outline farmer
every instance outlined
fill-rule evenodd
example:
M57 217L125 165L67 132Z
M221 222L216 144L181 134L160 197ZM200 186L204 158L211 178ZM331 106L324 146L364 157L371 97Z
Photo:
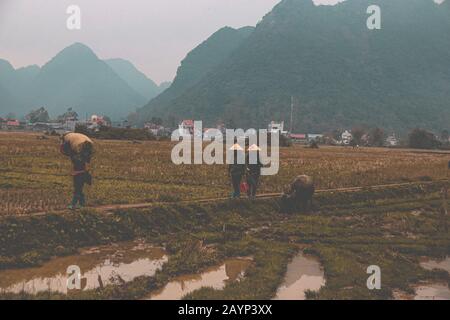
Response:
M73 167L72 178L73 176L73 187L74 189L72 201L68 208L72 210L80 207L84 207L86 203L83 191L84 186L87 182L90 186L92 182L92 177L88 171L88 164L90 163L93 151L93 143L86 135L75 133L70 133L62 136L62 142L60 147L61 153L69 157L70 157Z
M259 152L262 150L255 144L254 144L248 148L247 162L247 179L248 189L247 194L249 198L253 199L256 197L257 189L259 181L261 174L261 169L263 166L261 162Z
M240 186L241 182L246 170L244 149L238 144L234 144L230 149L233 153L233 160L228 169L232 184L233 188L233 193L232 198L239 198L241 193ZM241 163L239 163L239 159L242 159Z

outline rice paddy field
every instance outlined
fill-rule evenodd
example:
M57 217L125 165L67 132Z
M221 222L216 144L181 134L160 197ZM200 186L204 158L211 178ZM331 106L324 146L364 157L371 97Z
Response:
M297 146L281 149L279 175L262 178L261 193L281 192L289 181L299 173L314 176L318 189L327 190L316 194L312 211L287 214L281 211L281 198L227 200L230 190L225 166L175 166L170 162L171 142L96 141L96 153L92 166L94 185L88 189L89 208L72 212L64 210L71 193L70 162L58 152L58 138L38 139L38 135L0 133L0 299L347 299L450 299L449 283L450 225L447 171L449 153L409 150L324 147L317 150ZM82 288L68 291L66 268L70 265L79 265L83 273ZM381 272L381 287L372 290L367 287L369 266L378 266ZM143 202L153 203L150 207L112 209L107 212L94 208L99 205L118 204L136 204ZM215 201L182 202L178 200L222 198ZM350 187L365 187L360 189L338 189Z
M171 151L174 144L170 142L142 142L97 140L95 144L96 152L91 167L91 171L94 177L94 186L86 188L88 201L91 206L114 204L129 204L147 202L175 202L181 200L227 197L231 191L226 165L174 165L171 161ZM416 150L403 150L368 148L356 149L341 147L323 147L318 150L296 146L289 148L280 148L280 169L278 175L261 178L260 193L282 192L287 184L297 175L306 174L313 176L318 189L331 189L347 187L358 187L417 181L430 181L445 178L450 153L424 152ZM51 137L46 140L39 140L40 135L25 133L0 133L0 214L23 214L64 209L70 200L72 187L70 161L59 153L59 137Z

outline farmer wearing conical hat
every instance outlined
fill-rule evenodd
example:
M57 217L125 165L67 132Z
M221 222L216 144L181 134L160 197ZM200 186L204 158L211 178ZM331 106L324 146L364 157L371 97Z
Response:
M253 199L256 197L257 189L259 182L261 174L261 169L263 166L261 162L259 153L261 150L255 143L248 148L247 162L246 160L247 166L247 176L248 192L247 190L248 197Z
M246 169L245 162L240 164L238 160L241 156L245 160L244 153L244 149L238 144L234 144L230 149L233 153L233 163L229 164L229 168L228 169L232 184L233 188L233 193L232 198L240 198L240 187L242 179L245 174Z

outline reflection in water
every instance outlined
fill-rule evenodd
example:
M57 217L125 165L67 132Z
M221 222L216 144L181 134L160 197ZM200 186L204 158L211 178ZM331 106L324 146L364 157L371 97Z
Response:
M450 273L450 257L446 257L445 259L441 260L435 260L427 259L421 262L420 265L427 270L440 269L444 270Z
M316 258L304 255L303 253L300 253L288 264L287 271L284 282L282 284L278 289L275 300L305 300L305 291L309 290L314 291L318 291L321 287L325 285L324 271L319 262Z
M450 291L449 287L445 284L432 284L428 285L424 285L420 286L415 289L415 294L416 294L414 298L416 300L450 300Z
M56 258L46 263L41 267L21 269L16 269L0 271L0 292L8 292L19 293L23 291L32 294L44 291L67 293L67 266L76 265L80 267L82 274L82 289L87 290L99 287L101 282L104 285L110 284L114 279L121 279L126 282L130 281L139 276L152 276L167 260L167 256L162 248L155 248L141 241L114 244L82 250L81 254L70 256Z
M414 298L416 300L450 300L450 290L447 284L431 284L429 285L423 285L416 287L415 292L416 294ZM437 269L444 270L450 273L450 257L446 257L445 259L439 260L425 259L419 264L424 268L428 270L432 270Z
M188 294L203 287L209 287L218 290L223 289L228 282L240 281L245 276L245 271L251 264L253 260L246 258L228 259L222 266L211 268L200 274L183 276L175 278L174 280L170 282L161 290L148 296L150 300L179 300Z

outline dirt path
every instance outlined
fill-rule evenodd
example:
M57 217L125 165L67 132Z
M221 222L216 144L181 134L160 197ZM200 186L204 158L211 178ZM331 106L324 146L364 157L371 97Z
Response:
M156 205L165 204L165 205L185 203L185 204L194 203L207 203L230 200L230 197L222 197L218 198L210 198L186 200L182 200L174 202L154 202L144 203L128 204L106 205L91 207L86 207L86 209L93 209L100 213L108 214L115 210L138 209L143 209L152 207ZM330 189L316 190L316 194L333 193L356 192L369 189L374 190L417 185L425 185L448 181L449 180L443 179L443 180L419 182L412 182L389 184L377 185L361 187L351 187ZM69 210L58 210L60 211L44 212L39 212L20 215L7 215L0 217L18 217L41 216L50 213L58 214L70 212ZM257 199L269 199L279 197L283 194L280 193L268 193L257 195Z

